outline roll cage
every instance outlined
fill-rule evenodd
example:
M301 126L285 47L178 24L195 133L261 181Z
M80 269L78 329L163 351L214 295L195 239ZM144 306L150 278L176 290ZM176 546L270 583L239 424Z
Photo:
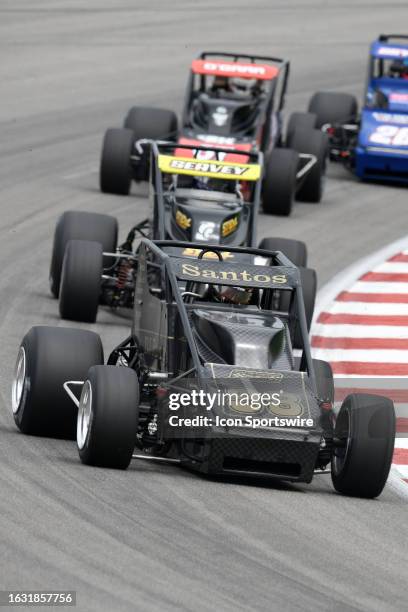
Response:
M260 152L243 152L230 147L226 148L220 147L213 149L209 146L203 144L202 146L194 145L175 144L174 142L165 142L143 141L149 144L151 151L150 197L153 210L153 234L154 238L162 239L166 236L165 227L165 215L164 198L171 193L177 194L177 190L172 183L168 183L168 189L165 189L165 173L160 169L159 158L161 154L172 153L177 149L179 157L181 149L194 155L200 151L205 152L211 149L216 161L219 161L223 154L233 154L248 159L250 163L263 167L263 154ZM255 180L251 188L246 190L248 197L245 202L253 206L253 218L255 219L260 207L261 189L261 180ZM251 223L249 228L250 240L251 246L255 241L255 224ZM223 179L218 176L215 180L221 184ZM193 172L190 176L194 176ZM240 181L237 177L237 181L244 182Z
M301 282L298 269L280 251L268 251L254 248L228 247L228 253L233 253L237 258L235 263L222 259L222 254L226 251L225 247L164 240L156 241L142 239L138 254L140 274L145 275L144 282L136 283L135 306L135 316L144 308L148 317L156 309L157 317L167 325L172 315L166 313L171 307L176 312L181 324L182 332L189 349L191 357L191 368L176 377L181 378L196 373L199 384L203 384L205 377L205 369L195 340L188 313L194 307L210 310L215 307L204 302L186 303L183 295L186 291L186 277L180 271L180 265L183 261L188 267L196 263L216 270L221 264L227 274L240 269L256 268L260 275L285 275L286 280L285 284L269 282L261 288L265 292L269 292L269 299L264 303L272 304L272 292L290 291L291 298L287 313L273 308L260 308L271 314L285 318L288 322L289 328L293 334L298 323L303 341L303 350L300 369L308 372L313 390L316 394L316 382L308 335ZM244 256L260 257L270 259L272 265L261 265L255 266L241 262ZM200 252L198 259L183 256L182 251L187 248ZM238 312L235 307L222 303L217 303L216 308L224 311L228 309L232 312ZM215 286L221 282L206 278L196 281ZM153 271L154 285L145 290L150 281L147 266ZM260 289L259 282L242 283L246 287ZM205 258L206 252L217 255L218 262ZM158 335L169 340L170 333L162 331ZM230 283L239 286L241 282L222 280L221 284ZM156 346L152 352L161 351L160 347ZM135 326L132 341L136 342ZM150 295L154 304L150 305ZM162 373L156 372L159 377Z
M243 60L255 64L263 62L275 66L278 70L277 76L269 80L265 80L265 98L262 102L261 108L256 120L256 125L264 125L261 146L262 150L267 143L267 138L270 131L271 117L273 113L280 113L284 106L290 67L289 61L276 57L247 54L210 51L204 51L197 58L203 60L209 59L226 60L237 63ZM193 103L197 98L199 94L207 91L206 74L196 74L191 70L186 89L185 102L182 117L182 129L195 129L191 122L191 112Z

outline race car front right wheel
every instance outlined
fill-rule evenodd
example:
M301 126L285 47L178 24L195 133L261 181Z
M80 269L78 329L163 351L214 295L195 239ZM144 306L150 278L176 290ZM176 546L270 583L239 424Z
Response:
M292 143L293 143L293 138L295 134L298 130L310 130L316 128L316 115L312 113L293 112L291 115L288 122L286 130L286 146L289 148L293 148L296 150Z
M289 216L292 209L294 199L299 158L298 153L290 149L277 148L272 150L265 163L265 173L263 181L263 190L262 195L263 207L264 213L282 216Z
M131 156L135 138L132 130L128 129L111 128L106 131L103 142L100 166L100 188L102 192L120 195L128 195L130 190L132 175Z
M258 248L270 251L281 251L295 266L302 267L306 267L307 263L307 249L306 244L302 241L277 237L268 237L261 240Z
M102 245L98 242L71 240L66 247L62 270L59 304L61 318L70 320L86 322L95 322L97 314L101 290L101 283L103 268L103 256Z
M75 434L77 411L75 404L64 389L64 383L68 381L84 381L90 366L103 364L103 350L101 341L98 335L90 331L46 326L38 326L32 328L24 337L19 349L12 387L12 409L15 422L19 429L26 434L53 437L74 438Z
M59 297L62 264L65 252L66 246L70 240L86 240L95 241L101 243L104 251L112 253L116 251L118 231L118 223L116 218L112 216L104 214L79 211L65 211L58 220L55 228L50 269L50 288L52 293L55 297ZM104 257L104 266L108 267L113 264L112 258Z
M125 469L129 466L135 446L138 427L139 413L139 381L135 371L127 367L109 366L90 367L82 392L78 411L77 432L77 445L81 461L85 464L110 468Z
M334 435L334 448L331 466L332 481L336 490L345 495L367 498L375 498L381 493L385 485L390 469L393 455L395 435L395 414L393 402L389 399L381 396L364 394L351 394L344 400L336 420Z
M124 121L124 127L133 131L134 139L136 141L140 139L176 141L178 132L178 122L176 114L173 111L165 109L134 106L130 109ZM136 181L147 181L149 177L149 170L150 152L146 147L141 154L139 163L133 166L134 177Z
M316 158L313 165L299 181L299 185L296 194L296 199L306 202L319 203L323 194L327 159L329 151L329 142L327 134L317 129L304 129L299 129L294 133L291 141L293 149L300 153L312 155Z

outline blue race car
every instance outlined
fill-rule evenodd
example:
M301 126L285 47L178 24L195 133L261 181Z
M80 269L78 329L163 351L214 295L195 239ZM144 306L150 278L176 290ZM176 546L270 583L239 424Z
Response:
M387 181L395 181L408 183L408 35L392 35L382 35L371 45L365 102L360 115L358 115L358 103L353 95L342 93L320 92L314 94L309 104L308 113L297 114L292 117L288 130L300 125L318 127L329 135L330 149L330 160L341 161L361 179Z

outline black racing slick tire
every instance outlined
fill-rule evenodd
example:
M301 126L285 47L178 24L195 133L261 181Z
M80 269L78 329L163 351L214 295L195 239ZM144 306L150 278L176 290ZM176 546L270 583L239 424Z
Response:
M90 331L42 326L32 327L20 345L12 388L12 407L14 419L18 428L25 434L72 439L75 435L77 418L77 407L62 386L67 381L84 381L91 366L103 364L103 350L101 341L98 335ZM75 386L71 389L75 394Z
M67 245L63 262L59 302L59 309L61 318L65 319L92 323L96 320L101 290L101 284L103 268L103 256L102 245L96 242L72 240Z
M320 202L323 194L327 161L329 150L329 142L327 134L315 129L303 129L298 130L294 133L291 141L293 149L300 153L313 154L316 158L316 162L301 180L296 193L296 199L301 201L315 203Z
M344 495L368 498L374 498L381 494L387 480L391 465L394 447L396 418L393 403L390 399L380 396L364 394L351 394L344 400L336 420L334 436L334 450L331 467L332 482L336 490Z
M176 141L178 133L178 120L176 114L170 110L157 108L139 107L137 106L130 109L124 121L124 127L133 131L134 141L144 139L155 140ZM147 181L149 178L149 166L150 154L149 147L145 146L137 164L133 164L134 177L136 181Z
M289 148L296 148L292 145L294 134L299 130L310 130L315 129L316 125L316 114L310 113L294 112L296 113L292 113L289 119L286 130L286 146Z
M78 413L77 436L77 445L81 461L86 464L90 465L110 468L125 469L129 466L135 446L139 419L139 381L136 372L128 367L105 366L90 367L82 392Z
M176 114L173 111L165 109L144 107L132 107L129 111L124 122L124 128L132 130L136 140L141 139L162 140L171 141L176 140L178 132L178 122Z
M111 128L106 131L103 142L100 166L100 188L102 192L118 195L129 195L133 172L130 158L134 147L135 138L132 130L128 129Z
M319 129L326 124L338 124L353 123L357 120L358 106L356 98L352 95L345 93L323 92L317 92L311 98L308 109L309 112L316 115L316 127Z
M261 240L258 248L270 251L281 251L295 266L302 267L306 267L307 263L307 249L306 244L302 241L277 237L268 237Z
M103 214L78 211L68 211L63 213L57 222L54 237L50 269L50 288L52 293L55 297L59 296L62 265L66 246L70 240L87 240L101 242L104 252L116 252L118 232L118 221L112 216ZM107 267L112 264L112 258L104 258L104 266Z
M265 173L263 181L263 192L262 194L263 206L264 213L282 216L289 216L291 212L295 195L296 183L296 177L299 161L298 153L290 149L277 148L272 150L265 163Z
M313 317L317 290L317 275L315 270L310 268L299 268L301 280L305 311L307 331L311 330L310 329ZM294 338L294 348L299 349L303 349L303 341L299 323L297 323Z

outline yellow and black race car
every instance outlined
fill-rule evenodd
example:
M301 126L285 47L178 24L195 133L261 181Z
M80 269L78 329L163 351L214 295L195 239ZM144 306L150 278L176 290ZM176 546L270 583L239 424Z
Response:
M157 240L165 239L228 246L257 246L256 227L260 201L262 170L262 153L251 153L243 158L237 150L234 161L226 161L223 148L216 151L216 159L208 159L206 146L198 147L150 142L151 160L150 191L150 217L131 229L125 242L117 247L117 221L113 216L73 211L65 212L58 221L55 232L50 275L52 293L59 298L61 318L91 322L95 321L99 304L132 307L137 263L134 244L137 237L147 237ZM301 241L279 238L264 238L258 247L283 251L295 265L305 267L307 263L306 245ZM310 291L315 292L315 282Z

